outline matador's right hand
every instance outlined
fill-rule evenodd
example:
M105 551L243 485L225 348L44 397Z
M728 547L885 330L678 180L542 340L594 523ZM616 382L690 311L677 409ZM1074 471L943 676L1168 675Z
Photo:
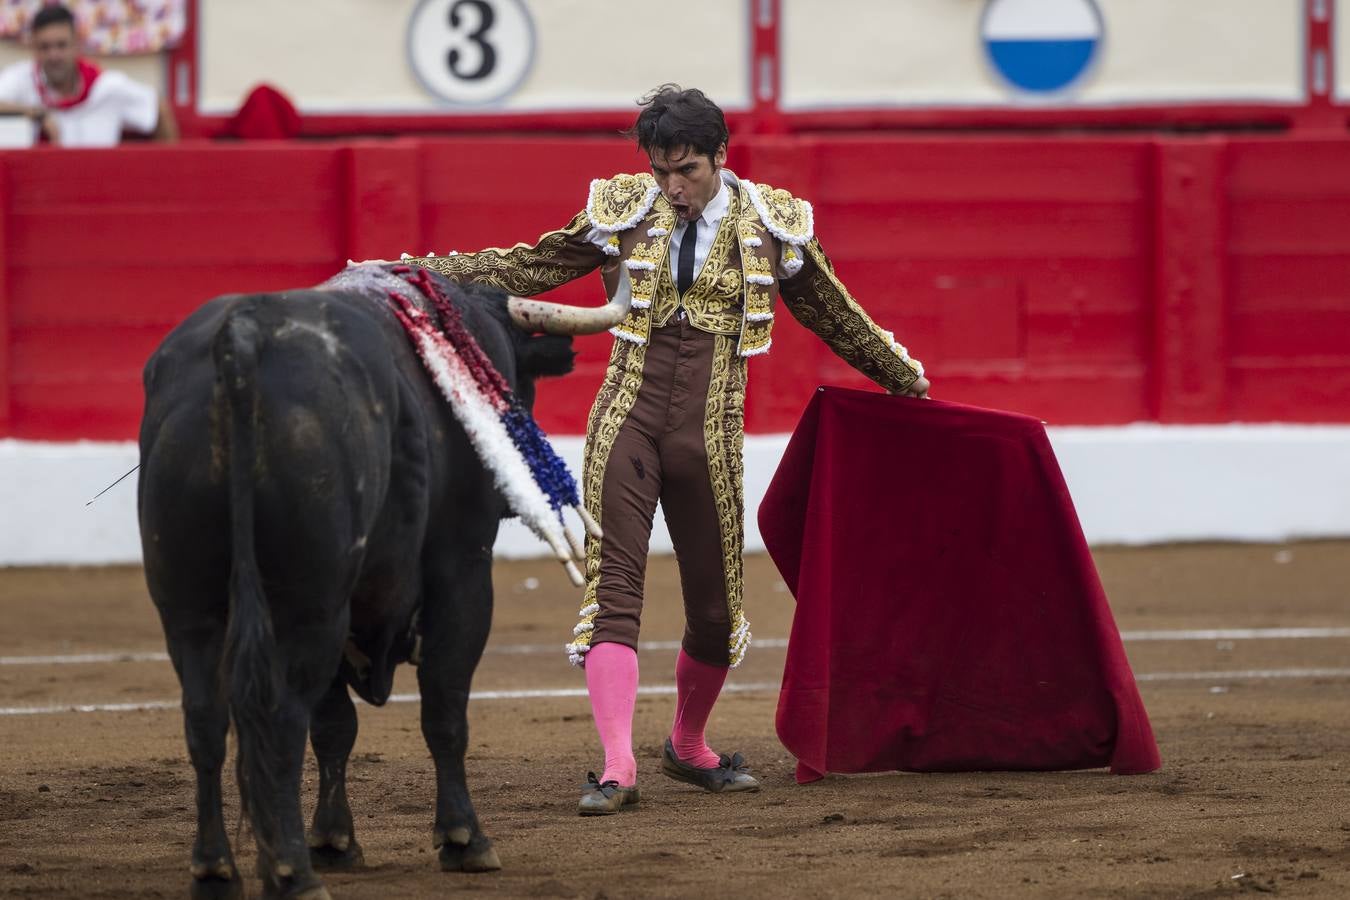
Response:
M920 376L906 388L898 391L892 391L891 393L896 395L913 397L921 399L927 399L928 393L931 386L929 381L924 376Z

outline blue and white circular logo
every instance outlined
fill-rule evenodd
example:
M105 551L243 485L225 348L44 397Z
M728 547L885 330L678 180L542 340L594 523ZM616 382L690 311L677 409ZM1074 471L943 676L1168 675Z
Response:
M988 0L981 23L981 37L992 65L1006 82L1022 91L1046 94L1063 90L1071 86L1085 74L1101 46L1104 30L1103 20L1094 0Z

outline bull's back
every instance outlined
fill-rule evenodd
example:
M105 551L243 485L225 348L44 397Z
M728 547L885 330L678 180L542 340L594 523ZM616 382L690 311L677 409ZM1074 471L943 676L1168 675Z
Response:
M391 421L398 413L397 373L389 346L388 317L365 298L308 291L282 294L226 296L205 305L174 330L152 356L145 369L146 403L141 432L140 518L147 576L157 603L171 596L175 605L222 607L231 557L231 473L251 491L255 545L259 564L278 598L320 590L323 583L351 580L388 488Z

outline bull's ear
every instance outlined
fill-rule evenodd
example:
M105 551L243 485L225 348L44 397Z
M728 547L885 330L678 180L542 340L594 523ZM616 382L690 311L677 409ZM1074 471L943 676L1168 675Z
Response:
M522 374L532 377L565 375L573 370L575 354L570 336L543 335L531 337L524 341L519 356L520 370Z

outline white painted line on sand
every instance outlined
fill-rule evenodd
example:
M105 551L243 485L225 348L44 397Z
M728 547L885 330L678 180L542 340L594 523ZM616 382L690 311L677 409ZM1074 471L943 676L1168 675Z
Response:
M1304 678L1331 678L1350 677L1350 668L1292 668L1290 669L1263 669L1199 672L1147 673L1136 675L1136 680L1142 682L1207 680L1219 681Z
M1350 638L1350 627L1271 627L1242 629L1156 630L1138 630L1121 632L1122 639L1127 642L1160 641L1191 641L1321 639ZM47 665L100 664L130 662L164 662L169 660L167 653L160 651L114 651L100 653L20 656L0 656L0 665ZM487 647L485 653L490 654L521 655L554 653L563 654L562 644L513 644ZM639 650L652 652L678 650L682 644L678 641L648 641L639 643ZM789 643L786 638L762 638L753 640L753 646L759 649L785 649Z
M132 651L116 652L100 653L21 656L0 656L0 665L69 665L129 662L163 662L169 660L168 653L151 651L139 652Z
M158 700L135 703L70 704L24 707L0 707L0 716L39 715L66 713L131 712L177 709L181 707L181 701Z
M1350 638L1350 627L1269 627L1271 628L1187 630L1138 630L1121 632L1122 639L1128 642L1141 641L1189 641L1319 639Z
M1135 675L1138 682L1189 681L1208 681L1217 682L1249 680L1319 678L1350 678L1350 668L1292 668L1284 669L1242 670L1201 672L1149 673ZM179 701L159 700L137 703L83 704L66 704L24 707L0 707L0 716L38 715L68 713L151 711L173 709L180 707ZM557 688L549 689L489 690L472 692L469 699L478 701L497 700L580 698L587 696L586 688ZM774 693L780 688L778 683L729 683L723 690L727 693ZM638 687L638 695L673 695L676 691L675 685L650 685ZM390 695L389 703L419 702L421 696L416 693Z
M75 704L23 707L0 707L0 716L35 715L66 713L155 711L180 708L180 701L158 700L135 703ZM488 690L471 692L470 699L475 701L565 698L579 698L588 696L586 688L560 688L552 689ZM760 683L728 684L723 688L723 693L756 693L778 691L778 683ZM672 684L639 686L638 695L674 695L677 688ZM388 703L420 702L420 693L391 694Z

